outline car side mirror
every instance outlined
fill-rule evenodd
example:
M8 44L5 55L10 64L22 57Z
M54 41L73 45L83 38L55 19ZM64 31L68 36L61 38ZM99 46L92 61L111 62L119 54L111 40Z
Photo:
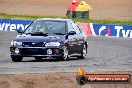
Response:
M17 32L19 33L23 33L23 31L18 29Z
M75 31L71 31L67 34L69 35L73 35L77 33Z

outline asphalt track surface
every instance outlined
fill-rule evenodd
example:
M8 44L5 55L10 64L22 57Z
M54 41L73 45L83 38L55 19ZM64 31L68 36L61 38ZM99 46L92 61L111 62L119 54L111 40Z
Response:
M17 33L15 32L4 31L0 31L0 74L10 74L29 73L38 73L57 72L76 72L78 67L81 66L87 71L93 72L96 71L132 71L132 39L128 38L124 38L108 37L94 36L88 37L88 42L89 44L87 58L85 59L81 59L71 58L67 61L60 61L49 59L51 60L45 60L42 62L35 62L37 61L33 58L32 57L24 58L22 62L12 62L11 58L10 57L10 53L9 49L11 40L16 37Z

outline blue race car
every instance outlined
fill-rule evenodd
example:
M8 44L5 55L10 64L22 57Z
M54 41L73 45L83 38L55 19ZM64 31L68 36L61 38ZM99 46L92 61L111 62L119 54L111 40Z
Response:
M52 18L42 18L44 19L39 19L33 22L23 31L16 31L21 34L17 36L11 43L10 49L12 61L17 62L21 62L24 56L25 57L33 57L38 61L42 61L44 57L45 58L53 58L61 60L67 60L69 57L74 56L75 56L81 59L82 58L86 58L87 52L88 44L86 40L86 36L78 26L70 19Z

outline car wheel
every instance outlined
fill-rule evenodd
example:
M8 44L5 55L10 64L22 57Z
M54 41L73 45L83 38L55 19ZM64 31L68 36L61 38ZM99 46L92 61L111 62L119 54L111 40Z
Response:
M65 61L69 58L68 54L68 50L66 46L63 48L63 57L62 55L61 60Z
M43 61L42 57L33 57L37 60L36 61L40 62Z
M87 55L87 48L85 44L83 47L83 50L81 52L81 56L76 57L80 59L85 59Z
M23 58L24 57L17 56L13 56L11 57L13 62L21 62Z

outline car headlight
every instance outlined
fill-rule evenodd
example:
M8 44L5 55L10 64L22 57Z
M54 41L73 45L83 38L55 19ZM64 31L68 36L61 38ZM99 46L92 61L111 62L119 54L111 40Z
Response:
M16 45L21 46L22 44L22 42L18 41L12 41L11 44L12 47L13 45L16 46Z
M45 46L60 46L60 43L58 42L48 42L50 43L46 43Z

